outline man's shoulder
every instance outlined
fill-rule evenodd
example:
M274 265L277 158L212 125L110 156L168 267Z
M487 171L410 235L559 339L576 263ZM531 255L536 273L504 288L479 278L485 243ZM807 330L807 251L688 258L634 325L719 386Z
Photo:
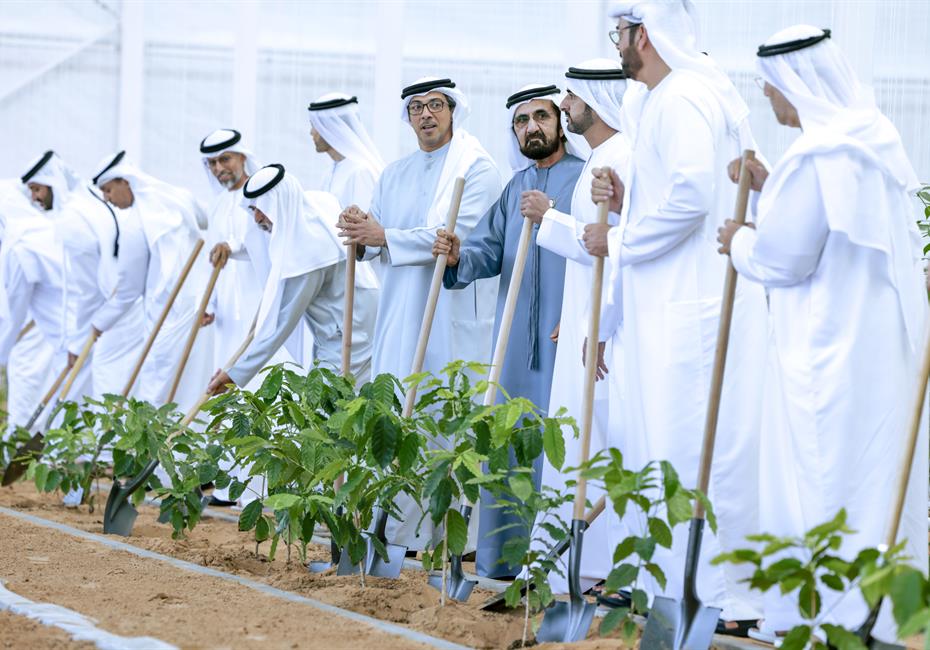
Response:
M703 113L720 111L717 98L713 91L700 76L685 70L680 70L672 73L663 85L667 84L662 92L662 100L660 104L660 111L663 108L671 110L689 105L694 107Z

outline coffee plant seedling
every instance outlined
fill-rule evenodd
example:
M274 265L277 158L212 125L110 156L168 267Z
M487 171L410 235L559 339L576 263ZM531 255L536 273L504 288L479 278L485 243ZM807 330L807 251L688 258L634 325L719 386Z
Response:
M890 549L863 548L850 560L839 556L845 537L856 532L848 527L846 509L841 509L833 519L814 527L800 537L765 534L747 536L747 540L758 544L757 548L738 549L715 557L713 563L749 564L755 567L749 581L750 587L761 592L777 587L783 595L796 593L798 611L805 622L788 630L781 643L783 650L799 650L809 647L819 650L838 648L842 650L865 650L866 646L855 631L826 621L836 602L857 592L861 593L870 608L885 595L892 594L896 620L907 625L907 631L921 629L920 612L923 608L930 621L930 610L926 610L926 580L915 581L914 570L906 566L903 554L903 542ZM819 628L826 637L825 642L815 635ZM916 585L918 589L913 593L908 590ZM824 594L829 605L824 607Z
M683 487L675 468L668 461L650 462L637 471L625 467L622 453L614 447L595 455L581 470L588 479L602 484L617 515L638 530L621 540L614 550L612 560L613 566L605 582L604 593L615 593L625 588L629 588L631 606L614 608L603 620L599 630L601 635L606 635L618 629L626 643L632 645L639 633L634 618L635 614L644 615L648 609L647 594L639 585L642 573L647 572L661 589L666 587L666 577L661 568L653 559L657 547L672 548L672 530L679 524L690 520L694 499L699 499L704 505L709 526L716 532L716 519L709 500L699 491Z
M537 491L533 483L533 471L531 466L519 466L498 474L483 484L498 500L493 506L509 516L512 521L488 533L493 535L506 530L517 530L518 534L509 538L503 545L500 563L523 568L521 572L505 591L507 607L515 608L520 604L521 594L525 589L524 608L524 622L520 647L527 646L531 612L545 609L554 599L549 579L552 574L563 575L557 558L549 560L548 555L553 547L569 535L569 524L557 513L561 506L572 502L573 495L544 485Z

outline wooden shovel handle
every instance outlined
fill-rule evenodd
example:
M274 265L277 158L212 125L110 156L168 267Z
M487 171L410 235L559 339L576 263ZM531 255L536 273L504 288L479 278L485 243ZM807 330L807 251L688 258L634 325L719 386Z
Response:
M517 301L522 282L527 255L532 234L533 224L531 220L524 218L510 282L501 319L492 362L488 378L488 385L484 398L484 405L489 406L495 402L497 391L497 386L501 376Z
M203 295L184 347L173 381L170 391L165 402L169 403L173 401L180 383L184 371L201 326L202 321L220 273L225 266L217 265L213 269L206 288Z
M148 354L182 287L197 257L204 245L204 239L198 239L159 317L152 331L146 341L135 366L122 392L123 397L127 397L135 382Z
M348 376L351 371L351 357L353 325L356 263L356 256L357 244L352 244L347 247L347 255L345 276L344 307L342 330L342 344L341 371L343 376Z
M897 490L887 533L887 544L889 548L895 545L898 533L912 470L913 461L918 441L923 410L930 374L930 331L928 331L920 370L914 407L902 455L902 464L899 474Z
M410 374L415 374L422 371L427 346L447 260L447 255L441 254L437 258L420 330L416 349ZM454 232L464 188L465 178L459 177L455 181L445 228L447 232ZM412 414L417 392L417 385L412 385L407 391L403 416L408 417Z
M590 456L590 441L593 418L593 408L597 363L598 359L601 301L603 282L604 257L595 256L593 262L587 344L585 352L585 370L579 465L586 463ZM574 503L573 520L582 520L585 515L586 491L586 479L579 473ZM597 224L602 225L607 224L608 212L608 202L600 202L598 206Z
M35 320L30 320L20 331L18 334L15 342L17 343L23 339L35 326Z
M91 327L91 331L82 349L71 368L66 380L59 395L59 400L66 399L71 390L73 384L86 361L98 336L96 330Z
M702 493L707 494L713 457L723 383L738 275L730 259L728 257L720 314L716 347L706 416L697 487ZM734 221L741 225L745 223L750 189L751 174L748 169L747 162L755 159L754 151L748 149L743 152L734 217ZM694 503L693 518L704 519L705 509L702 501L696 499Z

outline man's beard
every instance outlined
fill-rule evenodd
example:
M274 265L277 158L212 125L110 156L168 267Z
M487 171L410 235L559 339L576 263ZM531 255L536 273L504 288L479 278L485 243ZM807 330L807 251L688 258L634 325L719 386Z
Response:
M580 118L576 122L570 115L566 113L566 124L568 131L582 136L594 123L593 112L590 106L586 106Z
M528 158L532 160L542 160L548 158L558 150L560 141L557 137L550 140L543 134L539 135L527 140L520 148L521 153Z
M239 182L241 179L241 175L236 175L234 174L225 180L219 180L220 184L228 190L232 190Z
M637 79L637 73L642 70L643 64L642 59L636 50L633 46L628 46L621 54L621 66L624 73L628 78Z

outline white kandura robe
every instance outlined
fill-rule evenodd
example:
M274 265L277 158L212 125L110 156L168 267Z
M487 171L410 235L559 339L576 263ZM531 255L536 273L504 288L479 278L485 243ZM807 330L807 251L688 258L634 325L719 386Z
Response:
M908 239L906 222L913 209L902 189L875 166L839 148L835 152L795 158L788 167L781 161L767 181L759 200L759 230L739 229L730 246L734 263L742 279L761 283L768 289L772 340L765 391L761 443L761 529L774 534L798 536L847 508L849 526L858 532L847 539L839 555L852 558L861 548L884 543L901 465L901 455L914 398L926 315L926 303L920 266L921 245ZM906 550L912 564L926 573L928 443L926 424L922 426L898 540L908 539ZM824 202L834 210L866 219L885 214L899 230L891 236L891 251L859 245L831 223ZM765 595L765 628L781 631L801 623L796 605L797 591L783 597L775 588ZM841 599L826 621L854 628L863 622L869 608L857 593ZM913 285L895 289L888 258L913 258ZM886 603L874 634L889 642L895 641L895 627ZM898 290L919 296L920 318L905 319ZM825 198L819 177L836 183L835 192ZM833 607L837 592L825 591L824 610ZM909 340L909 330L917 334L918 343Z
M613 344L622 351L623 372L611 372L609 379L623 396L622 408L610 421L621 424L626 465L637 470L650 461L670 460L686 488L696 485L727 259L717 253L716 230L734 211L736 187L727 177L727 164L741 154L737 140L726 131L722 108L704 81L691 72L674 70L650 92L635 133L622 224L608 233L610 279L601 326L601 341L623 331ZM698 573L698 589L705 604L721 607L725 620L758 618L760 597L740 581L749 574L746 565L710 566L710 560L722 551L745 546L745 535L758 532L758 435L766 338L764 294L759 286L744 282L738 285L709 492L718 519L718 536L705 529ZM687 522L673 530L673 550L657 548L654 558L669 579L664 591L649 577L642 583L650 595L660 594L680 599L688 534ZM635 532L644 528L643 518L629 515L624 523Z
M250 262L245 243L247 229L252 216L242 207L242 189L232 191L224 191L215 198L209 214L209 226L205 250L209 251L218 243L225 242L230 246L231 253L226 265L219 274L208 311L216 315L212 327L214 331L214 351L212 364L215 369L223 367L245 339L255 317L261 297L263 283Z
M64 366L61 355L56 354L55 346L48 342L39 330L35 326L13 345L6 366L7 388L7 418L8 428L2 432L4 438L8 437L15 426L24 426L37 406L42 397L50 388ZM32 430L44 426L44 421L40 416Z
M345 157L341 161L332 161L328 167L321 186L323 191L329 192L335 196L343 209L354 204L364 211L369 210L374 190L378 180L373 174L369 167Z
M419 150L389 165L384 171L375 189L369 214L385 228L387 247L368 247L363 251L364 259L380 258L382 287L374 336L372 375L390 373L403 380L410 373L435 262L432 249L438 227L427 226L427 216L436 197L444 189L437 187L449 148L448 144L432 153ZM465 289L453 292L440 291L423 369L438 375L449 362L459 359L488 363L490 359L498 277L477 281ZM499 174L491 159L482 155L476 158L465 175L465 185L455 231L463 241L500 194L502 188ZM387 532L388 539L421 551L434 532L429 517L423 521L419 536L414 533L422 514L419 505L400 496L397 502L403 513L403 524L391 519ZM479 516L472 516L471 530L476 536ZM475 544L470 533L470 545Z
M12 357L12 350L22 345L25 350L36 349L44 352L35 362L45 364L49 356L52 362L46 365L50 370L38 393L30 395L34 401L27 403L24 397L16 399L22 411L8 421L23 425L32 414L40 399L67 363L67 355L62 345L64 334L62 327L62 268L60 251L54 250L51 228L40 235L49 237L49 253L37 253L35 246L17 242L3 256L5 266L2 270L3 283L9 307L9 317L0 321L0 365L8 365ZM79 374L66 398L76 400L85 393L89 386L89 373L84 369ZM34 331L40 335L45 345L40 345L35 338L29 335L17 343L16 339L31 317L35 322ZM37 420L34 429L44 427L44 415ZM44 413L48 413L57 396L57 394ZM46 218L36 215L37 220Z
M206 260L206 252L202 250L165 320L144 363L135 389L139 398L159 406L167 399L181 356L207 282L209 266ZM127 214L141 222L148 249L148 267L139 266L136 271L144 274L144 330L146 337L152 331L200 234L185 220L182 226L168 231L153 241L147 227L163 217L167 209L163 203L137 197L132 207L118 213L118 218ZM183 413L200 397L212 374L213 330L203 327L199 332L174 399Z
M583 409L584 371L582 349L587 333L592 281L592 260L581 240L585 225L597 222L597 207L591 200L592 169L608 166L623 170L629 162L630 146L624 134L616 133L592 151L578 178L571 200L571 215L550 208L545 214L536 239L539 245L566 258L565 276L558 343L549 402L549 414L554 415L562 406L580 425ZM619 525L619 518L608 508L586 529L581 573L587 587L606 577L612 566L612 546L608 549L608 530ZM611 447L624 448L619 430L608 427L609 393L607 381L598 381L595 387L590 456ZM568 481L577 479L576 473L568 474L556 469L544 458L542 483L564 492ZM566 451L564 468L578 466L581 454L580 436L575 438L570 427L564 427ZM567 593L566 577L553 574L550 579L555 593ZM605 492L599 486L589 483L586 496L592 504ZM567 523L571 523L573 504L568 502L560 508L558 514ZM619 375L621 368L608 363L610 371ZM609 222L616 225L618 215L609 215ZM609 343L604 358L611 359Z
M128 310L122 311L122 296L116 296L120 286L131 282L132 266L139 261L137 243L142 233L121 232L119 255L113 255L117 227L107 206L92 196L86 188L80 188L71 194L56 221L57 236L63 244L64 258L64 297L66 309L66 344L69 352L79 354L89 335L92 324L99 321L107 325L95 343L88 361L92 376L91 396L99 400L106 393L121 394L143 345L141 298L135 298ZM115 308L122 314L110 323L107 314ZM121 231L128 231L133 226L121 224Z

